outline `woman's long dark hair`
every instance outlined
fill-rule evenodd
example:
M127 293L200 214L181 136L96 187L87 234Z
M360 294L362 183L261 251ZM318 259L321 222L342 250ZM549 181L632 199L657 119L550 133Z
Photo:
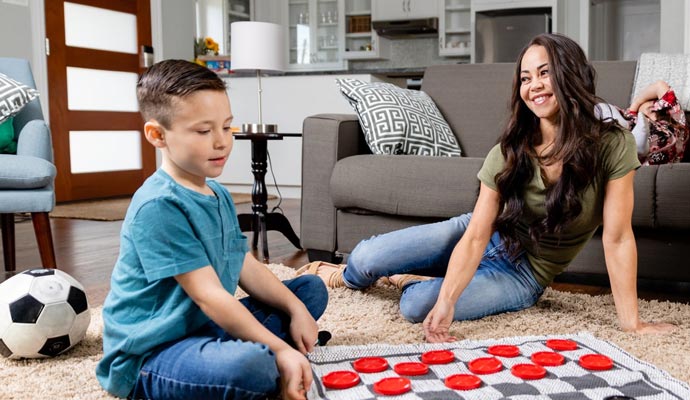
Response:
M580 195L590 184L594 184L598 169L597 144L601 135L611 127L611 122L602 122L595 113L596 98L595 93L595 71L578 44L568 37L557 34L541 34L532 39L521 52L516 63L511 102L511 116L506 129L500 139L500 145L505 161L504 169L496 175L496 182L501 201L501 210L494 227L502 237L510 253L514 255L520 250L516 229L517 223L523 213L525 188L534 176L533 158L535 146L541 144L542 137L539 127L539 118L529 109L520 96L520 82L521 65L524 54L532 46L543 46L548 54L549 74L552 89L559 106L558 116L559 125L555 141L549 152L542 158L546 166L562 160L562 174L557 182L548 187L545 201L546 217L533 222L529 228L530 237L536 244L543 233L559 233L582 212Z

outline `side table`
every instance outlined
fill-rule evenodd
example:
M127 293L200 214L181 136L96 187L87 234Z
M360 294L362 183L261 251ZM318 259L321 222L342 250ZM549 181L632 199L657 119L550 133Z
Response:
M272 212L267 212L267 192L265 182L265 175L267 171L267 141L272 140L281 140L285 137L300 137L302 133L247 133L241 132L232 134L236 140L251 140L252 161L251 165L254 178L252 189L252 213L238 214L241 231L253 231L252 248L256 250L260 234L264 262L268 262L269 256L267 238L267 231L272 230L281 232L296 248L301 249L300 239L295 233L286 217L282 213Z

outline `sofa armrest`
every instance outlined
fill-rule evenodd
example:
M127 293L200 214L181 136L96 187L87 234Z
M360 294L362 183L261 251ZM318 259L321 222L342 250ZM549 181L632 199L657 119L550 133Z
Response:
M306 118L303 125L302 154L301 226L300 231L302 248L332 252L337 251L336 232L336 210L332 202L330 192L330 183L332 172L337 161L343 158L358 154L363 151L364 138L356 115L334 114L320 114Z

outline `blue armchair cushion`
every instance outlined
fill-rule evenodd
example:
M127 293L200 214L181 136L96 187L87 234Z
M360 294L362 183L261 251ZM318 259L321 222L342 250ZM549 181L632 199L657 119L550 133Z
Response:
M32 189L44 187L51 184L56 174L56 169L54 165L45 159L29 156L8 155L0 154L0 189Z
M0 123L20 112L23 107L34 99L40 95L38 91L12 79L0 72Z
M14 118L12 117L0 123L0 153L5 154L15 154L16 152L17 143L14 137L14 133L13 122Z

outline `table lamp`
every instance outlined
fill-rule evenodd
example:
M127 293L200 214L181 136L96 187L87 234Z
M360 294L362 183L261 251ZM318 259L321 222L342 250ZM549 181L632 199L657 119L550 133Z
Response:
M257 124L242 124L242 132L253 133L272 133L277 132L277 124L264 124L262 116L262 97L261 74L271 72L279 72L283 70L286 57L281 25L272 23L249 21L231 23L231 65L233 71L256 71L258 86L258 102L259 120Z

